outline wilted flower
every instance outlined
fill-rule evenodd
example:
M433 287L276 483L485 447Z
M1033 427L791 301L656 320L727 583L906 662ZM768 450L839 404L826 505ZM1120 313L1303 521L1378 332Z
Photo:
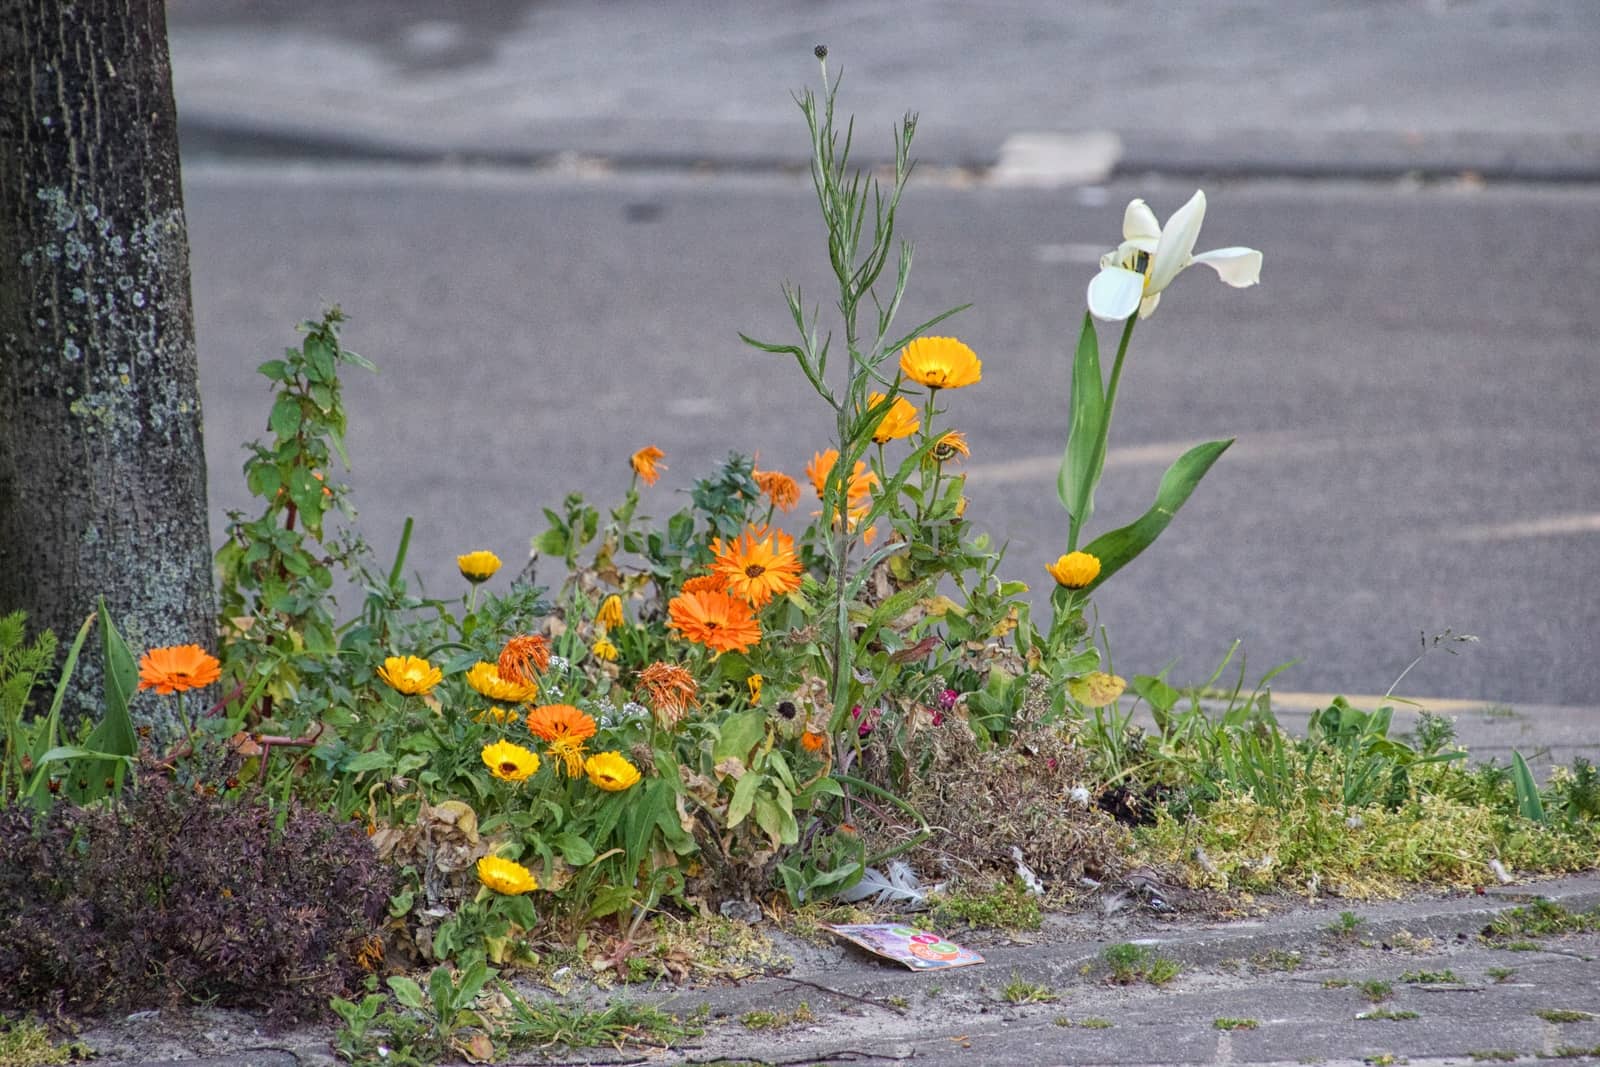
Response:
M485 856L478 861L476 869L480 882L493 891L506 895L519 895L538 889L538 883L530 870L522 865L513 861L494 856Z
M584 763L584 769L591 783L603 790L614 792L624 791L639 782L641 777L639 770L616 750L591 755Z
M1074 551L1059 557L1054 563L1046 565L1046 569L1059 585L1072 590L1085 588L1097 578L1101 570L1101 562L1095 555L1081 551Z
M502 740L486 746L482 749L481 758L494 777L511 782L523 781L538 771L540 764L539 756L529 749L511 742Z
M873 433L873 440L879 444L913 435L920 427L920 419L916 409L904 396L896 396L883 415ZM868 398L868 410L876 408L886 400L885 394L871 392Z
M619 658L619 651L617 646L604 636L600 636L592 644L589 651L597 659L609 662L614 662Z
M467 671L466 680L472 689L491 700L502 703L525 703L535 699L538 693L537 686L523 684L505 679L501 675L496 664L487 662L479 662Z
M475 585L488 580L501 568L502 562L495 553L484 549L457 556L458 569L464 578Z
M220 677L220 662L197 644L189 644L151 649L140 658L138 688L142 690L153 688L161 695L184 692L212 684Z
M781 472L754 470L751 475L763 493L778 510L786 512L793 510L797 506L800 496L800 489L795 479Z
M616 594L611 594L602 601L596 616L596 624L607 629L614 629L622 626L624 622L624 614L622 601L620 596Z
M499 655L497 669L502 679L528 686L537 686L539 676L549 667L551 657L548 643L542 635L517 634L508 640Z
M724 579L727 592L745 599L754 607L759 608L770 602L775 595L790 593L801 585L801 566L791 537L783 531L751 526L738 538L725 545L720 538L714 539L711 549L714 555L713 572Z
M747 677L746 682L751 704L759 703L761 696L764 680L763 675L757 673L753 673Z
M933 461L941 464L954 460L958 457L970 457L970 450L964 434L959 431L948 431L940 437L928 454Z
M1188 266L1201 262L1215 270L1224 282L1236 288L1258 284L1263 254L1252 248L1230 247L1193 255L1206 208L1204 192L1199 191L1170 217L1164 229L1142 199L1131 200L1125 212L1122 244L1101 258L1101 270L1087 287L1088 310L1098 318L1121 322L1137 311L1142 320L1154 311L1165 288Z
M931 389L946 388L958 388L977 383L980 379L982 365L971 348L958 340L946 337L928 337L914 340L903 349L900 355L899 366L905 376Z
M659 480L659 471L667 468L659 462L666 455L661 449L654 446L646 446L633 454L630 458L630 463L636 475L648 485L653 485Z
M745 651L762 639L760 626L747 603L726 593L710 592L681 593L669 602L669 626L689 641L703 645L714 652Z
M401 694L413 695L426 693L442 680L442 672L425 659L413 656L387 657L376 673L384 682Z
M639 674L638 684L653 708L653 713L659 726L668 730L674 729L690 708L697 704L697 683L690 671L680 666L658 662L652 664Z

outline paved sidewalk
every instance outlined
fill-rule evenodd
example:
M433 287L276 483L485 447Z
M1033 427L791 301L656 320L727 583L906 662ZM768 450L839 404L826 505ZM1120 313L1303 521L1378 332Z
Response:
M1600 6L1585 0L1426 0L1381 4L1242 2L1206 4L907 3L889 0L810 4L760 0L733 5L625 0L463 0L450 4L417 0L169 0L175 84L186 151L193 155L283 155L546 164L576 155L601 157L618 165L770 168L805 164L791 90L818 83L812 47L823 42L846 73L844 101L874 135L911 107L924 119L917 155L928 163L994 169L1016 183L1099 180L1115 172L1364 176L1471 171L1489 177L1587 181L1600 175L1600 62ZM862 148L878 152L884 139L873 135Z

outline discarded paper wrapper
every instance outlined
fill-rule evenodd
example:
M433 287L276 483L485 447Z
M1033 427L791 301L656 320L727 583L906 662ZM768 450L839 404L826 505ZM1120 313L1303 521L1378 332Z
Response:
M984 963L983 957L977 953L924 930L899 924L824 924L825 928L880 956L900 963L914 970L927 970L966 966Z

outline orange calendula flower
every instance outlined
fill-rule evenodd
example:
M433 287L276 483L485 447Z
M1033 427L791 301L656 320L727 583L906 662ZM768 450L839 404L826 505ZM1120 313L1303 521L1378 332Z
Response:
M879 444L913 435L920 427L920 419L916 409L904 396L897 396L882 417L873 434L873 440ZM874 392L868 396L868 409L876 408L886 400L885 394Z
M800 743L806 751L815 753L821 750L825 745L826 735L818 731L808 729L800 736Z
M629 460L636 475L648 485L654 485L659 477L659 470L666 470L666 465L659 462L666 455L662 450L654 446L647 446L634 453Z
M540 760L537 754L526 748L511 742L502 740L486 746L481 750L481 758L494 777L511 782L520 782L532 776L540 768Z
M502 679L526 686L536 686L539 677L549 666L550 652L547 640L541 635L518 634L508 640L498 658L497 669Z
M457 556L458 569L464 578L475 585L488 580L501 568L502 562L495 553L484 549Z
M856 509L878 484L877 474L867 470L865 461L857 461L846 491L850 506ZM820 453L816 453L807 468L807 474L819 499L824 498L827 479L838 457L838 451L830 449Z
M685 581L680 591L682 593L715 592L721 593L727 591L727 581L722 575L714 573L692 577Z
M928 337L914 340L902 350L899 362L900 370L909 378L932 389L947 388L958 388L977 383L981 378L982 364L970 347L956 339L945 337Z
M763 607L775 597L798 589L801 583L801 566L791 536L780 530L751 526L741 536L726 544L717 537L711 547L714 554L713 572L725 579L727 592L745 599L755 608Z
M527 703L537 697L537 687L505 679L500 675L496 663L480 662L468 670L466 679L470 687L490 700L503 703Z
M942 464L958 458L970 457L970 450L964 434L959 431L948 431L940 437L928 454L933 461Z
M824 498L827 478L838 458L839 454L835 449L828 449L822 452L814 453L811 461L806 468L806 473L814 488L815 492L819 499Z
M624 791L642 780L639 770L618 751L607 751L590 756L584 763L584 769L591 783L603 790L614 792Z
M576 777L583 773L583 743L596 733L595 720L575 706L563 704L537 706L528 713L527 724L531 733L548 743L550 756L562 760L566 775Z
M777 509L784 512L792 511L798 504L800 497L800 490L796 480L780 471L753 471L753 478L760 489Z
M675 728L690 708L697 705L697 684L692 674L681 666L658 662L652 664L639 674L638 685L660 727L669 730Z
M1054 563L1046 565L1046 569L1059 585L1072 590L1085 588L1097 578L1101 570L1101 561L1094 555L1081 551L1074 551L1059 557Z
M622 601L620 596L612 593L603 600L598 610L595 621L597 625L606 629L614 629L622 626L624 622L624 614Z
M715 652L746 651L761 640L760 626L747 603L726 593L710 592L682 593L669 602L669 627L678 631L685 639L705 646Z
M442 672L425 659L413 656L387 657L377 673L383 681L398 692L407 695L425 694L442 680Z
M196 644L152 648L142 656L139 665L139 690L154 688L161 695L184 692L212 684L220 677L220 661Z

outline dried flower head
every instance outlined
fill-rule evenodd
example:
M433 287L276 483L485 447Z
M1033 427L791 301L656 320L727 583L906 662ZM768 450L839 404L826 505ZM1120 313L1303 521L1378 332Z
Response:
M746 678L747 689L751 703L756 705L760 702L764 681L763 674L753 673Z
M538 771L540 764L539 756L529 749L511 742L502 740L486 746L482 749L481 758L494 777L507 781L519 782L528 778Z
M970 450L964 434L959 431L948 431L940 437L928 454L933 461L941 464L960 458L970 457Z
M981 362L970 347L951 337L927 337L914 340L903 349L900 355L899 366L905 376L931 389L958 388L977 383L981 378Z
M498 658L497 669L502 679L527 686L536 686L540 677L550 666L550 652L547 640L541 635L517 634L507 641Z
M746 651L761 640L760 626L747 603L726 593L708 592L681 593L669 602L669 626L687 640L703 645L715 652Z
M693 676L685 667L659 662L652 664L639 674L638 687L649 704L659 726L667 730L674 729L692 707L696 707L698 686Z
M496 856L485 856L478 861L476 868L480 882L493 891L505 895L519 895L538 889L538 883L530 870L519 863Z
M590 782L602 790L617 792L623 791L638 783L641 778L640 770L617 751L607 751L590 756L584 763L584 769Z
M212 684L220 675L220 662L198 645L191 644L151 649L142 656L139 665L139 690L154 688L161 695L184 692Z
M793 592L801 585L801 566L791 537L781 530L750 526L737 538L725 545L719 537L710 546L714 555L713 572L724 579L727 593L744 598L755 608L763 607L777 595Z
M614 662L618 659L620 654L617 646L603 635L595 639L590 648L590 652L596 659L608 662Z
M659 462L666 455L660 448L653 446L646 446L633 454L630 458L630 463L636 475L648 485L655 485L659 478L659 472L668 468Z
M442 672L425 659L413 656L387 657L376 673L383 681L398 692L407 695L425 694L442 680Z
M485 550L478 550L457 557L458 570L468 582L478 584L488 580L502 567L502 561L495 553Z
M763 494L767 496L774 507L783 512L791 511L797 506L800 498L800 489L795 479L779 471L768 471L754 470L752 476Z
M606 629L613 629L621 627L624 623L624 615L623 604L620 596L616 594L611 594L602 601L596 615L596 625Z

